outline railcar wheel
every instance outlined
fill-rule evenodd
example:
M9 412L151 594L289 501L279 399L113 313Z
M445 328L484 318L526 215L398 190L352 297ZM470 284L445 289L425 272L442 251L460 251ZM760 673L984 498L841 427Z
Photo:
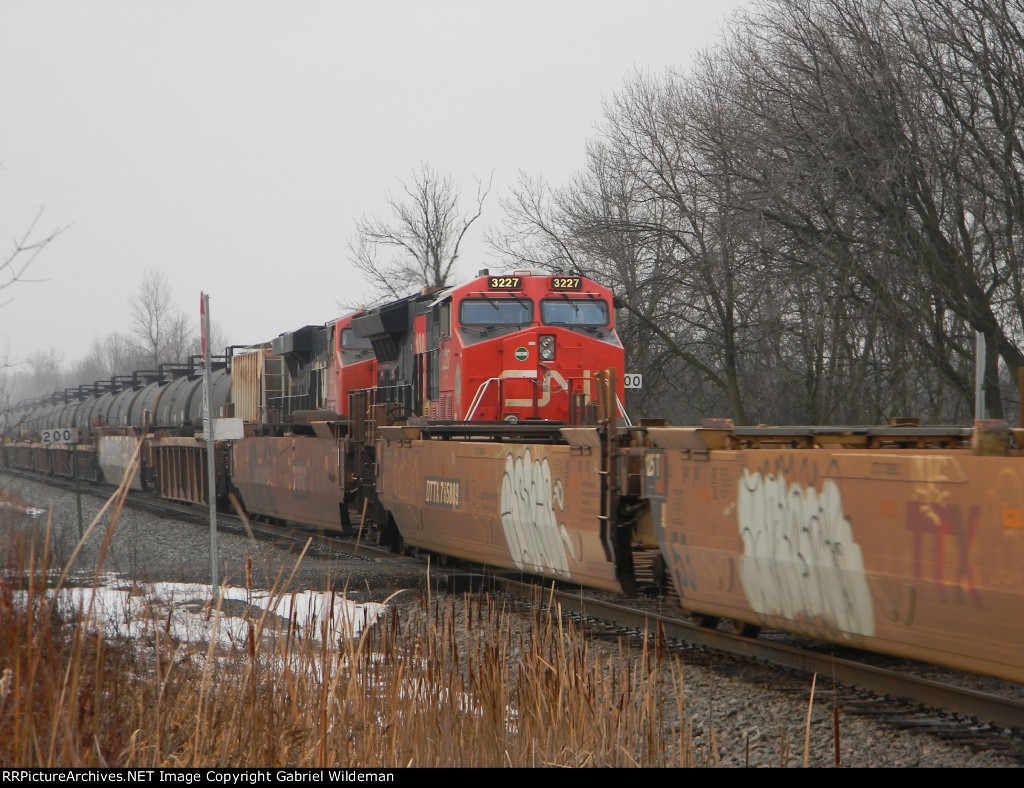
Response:
M732 621L733 632L741 637L756 638L760 634L761 628L760 626L737 620Z
M693 615L694 622L700 627L704 628L713 629L717 628L720 621L720 618L716 616L696 614L698 615Z
M406 550L404 541L392 515L383 508L378 501L375 505L375 515L374 519L377 525L376 544L382 547L386 547L393 553L399 555L405 554Z

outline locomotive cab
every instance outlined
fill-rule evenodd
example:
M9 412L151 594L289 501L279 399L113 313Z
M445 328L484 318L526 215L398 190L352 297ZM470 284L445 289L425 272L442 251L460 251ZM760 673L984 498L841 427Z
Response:
M371 388L377 384L377 361L374 354L371 342L366 338L357 336L352 327L352 319L362 313L352 313L333 322L331 340L333 351L328 368L324 406L335 411L342 417L348 417L349 394L354 391Z

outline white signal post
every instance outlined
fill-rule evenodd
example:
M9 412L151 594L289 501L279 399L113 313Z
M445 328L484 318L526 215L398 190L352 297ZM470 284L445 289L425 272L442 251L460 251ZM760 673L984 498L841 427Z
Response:
M216 508L216 476L214 456L214 440L210 408L210 386L211 364L208 342L209 332L209 296L201 293L201 328L202 350L204 366L203 373L203 425L207 448L208 488L210 532L211 578L212 591L215 601L219 594L218 550Z

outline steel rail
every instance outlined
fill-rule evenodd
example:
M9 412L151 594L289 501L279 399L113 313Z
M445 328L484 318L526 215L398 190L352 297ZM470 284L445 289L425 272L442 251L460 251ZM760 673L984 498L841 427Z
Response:
M218 530L236 535L293 540L300 546L307 539L320 546L328 548L343 556L366 560L390 559L399 557L387 549L380 547L360 538L355 532L349 538L315 526L278 525L247 517L245 521L236 514L220 512L218 516ZM159 515L200 524L208 524L208 518L205 512L192 505L158 497L151 493L132 490L124 497L126 506ZM74 484L71 479L41 474L19 468L0 466L0 473L60 489L74 495ZM110 498L114 488L102 486L93 486L81 489L83 494L101 500Z

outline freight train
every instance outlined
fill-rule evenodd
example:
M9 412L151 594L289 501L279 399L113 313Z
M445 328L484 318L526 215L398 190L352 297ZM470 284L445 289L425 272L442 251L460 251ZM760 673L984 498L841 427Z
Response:
M217 500L257 516L331 529L351 529L350 510L379 541L614 592L666 591L705 625L728 620L746 635L767 627L1024 682L1024 621L1017 613L1024 591L1024 432L996 421L978 421L971 427L926 427L910 420L877 427L739 427L716 419L695 427L672 427L651 419L632 425L622 409L624 354L616 333L611 291L584 277L516 271L414 296L280 336L262 345L232 349L215 363L213 405L235 429L235 439L217 441ZM198 440L199 379L194 363L71 390L7 415L6 463L69 476L76 456L81 476L117 481L137 449L144 460L131 484L172 500L206 503L205 442ZM39 443L43 431L68 426L80 431L76 450Z

